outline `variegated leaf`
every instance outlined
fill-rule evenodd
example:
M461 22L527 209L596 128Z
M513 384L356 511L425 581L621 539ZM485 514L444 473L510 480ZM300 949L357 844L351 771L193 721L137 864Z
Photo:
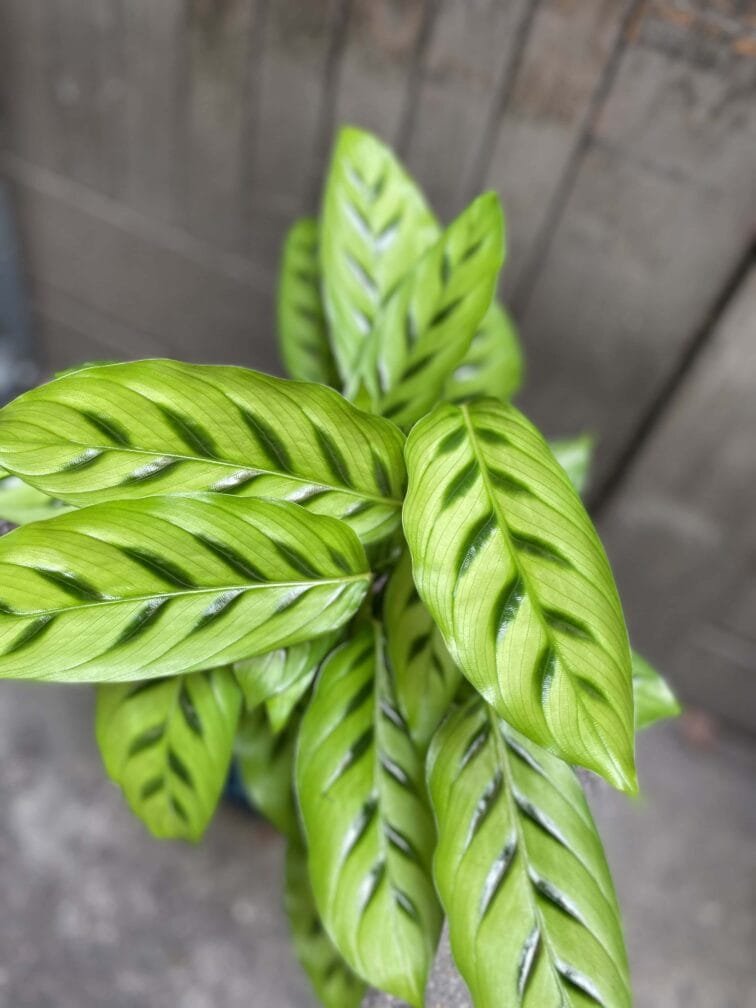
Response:
M337 393L322 386L291 382L239 368L180 364L172 361L144 361L84 369L28 392L0 411L0 464L44 492L75 505L180 492L213 491L229 495L273 498L297 502L316 513L343 518L367 544L391 534L397 527L405 477L402 455L403 436L391 423L359 411Z
M336 642L337 632L332 632L290 647L277 649L268 653L257 655L236 663L235 668L236 675L244 696L246 707L251 710L266 702L269 698L285 690L304 677L312 677L323 659Z
M228 773L234 736L241 706L241 695L229 667L215 670L133 683L100 685L97 690L96 736L107 772L122 789L132 810L155 836L164 839L199 839L212 817Z
M579 494L583 494L588 483L590 468L593 457L595 441L592 435L585 433L573 438L549 441L549 446L555 457L567 474L573 486Z
M345 644L332 653L322 668L314 695L303 719L297 755L297 792L309 853L309 866L316 903L328 933L351 968L368 983L419 1007L442 921L429 871L435 836L425 792L422 764L398 709L384 658L380 627L366 624Z
M508 401L520 388L524 369L523 356L514 322L507 311L497 302L493 302L477 328L466 354L446 382L442 398L457 403L481 397L493 397Z
M0 539L0 677L82 681L108 681L151 678L210 668L322 635L347 622L360 605L371 579L364 551L352 531L342 522L309 513L298 505L213 495L114 502L85 508L15 530Z
M326 933L316 908L308 873L306 850L301 840L289 840L286 857L285 906L290 925L297 958L308 976L323 1008L359 1008L367 986L351 971Z
M461 674L451 658L438 628L418 595L413 579L409 553L405 552L388 581L384 603L384 619L388 653L393 674L397 703L418 749L424 753L434 732L447 710L459 687Z
M250 801L281 832L290 838L298 835L297 814L294 800L293 781L294 753L297 733L299 726L298 720L290 723L278 734L274 734L264 707L260 707L243 715L234 745L234 754L243 786Z
M417 259L438 238L439 228L421 193L389 149L371 134L354 128L345 128L340 132L334 151L326 186L321 224L320 242L325 306L338 367L345 385L353 386L357 365L380 308Z
M681 711L680 705L669 685L665 680L640 654L632 651L633 687L635 706L635 729L642 729L651 725L658 721L678 716Z
M285 241L280 272L277 307L279 343L284 363L289 374L294 379L330 385L336 387L339 381L330 346L326 320L322 305L320 267L318 249L318 221L312 218L303 218L292 224Z
M429 755L429 787L440 836L434 862L435 880L448 918L453 956L471 991L476 1008L631 1008L631 994L618 905L599 838L576 776L568 766L500 721L483 701L475 697L445 720L433 741Z
M489 398L459 407L443 404L416 425L407 443L409 486L403 521L419 592L442 632L452 657L479 692L515 727L569 761L599 772L617 787L632 791L636 788L630 651L622 611L610 567L595 530L567 476L538 432L515 408Z
M478 327L490 306L504 252L503 220L498 196L493 192L478 198L446 229L441 237L406 275L395 292L378 312L373 330L366 347L363 374L375 408L402 427L409 427L441 398L447 380L464 356Z

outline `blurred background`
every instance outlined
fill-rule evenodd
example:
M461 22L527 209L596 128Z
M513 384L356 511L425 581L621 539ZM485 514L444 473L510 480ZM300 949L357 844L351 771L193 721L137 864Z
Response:
M756 126L756 1L741 0L0 0L0 394L4 397L68 364L86 360L163 355L280 370L274 339L275 274L282 237L295 216L315 211L333 132L344 122L371 128L396 147L445 221L484 187L500 192L508 220L508 255L501 288L519 323L528 361L528 383L519 403L551 436L593 431L599 442L589 501L614 564L636 647L667 673L690 710L679 725L654 730L640 749L644 800L639 807L599 793L595 800L625 905L640 1008L756 1007L756 794ZM226 808L203 850L158 846L142 837L99 772L79 691L1 687L0 890L13 914L0 925L0 1007L91 1008L102 1005L196 1008L309 1004L304 984L288 966L274 888L281 853L268 829ZM440 985L437 1008L458 1003Z

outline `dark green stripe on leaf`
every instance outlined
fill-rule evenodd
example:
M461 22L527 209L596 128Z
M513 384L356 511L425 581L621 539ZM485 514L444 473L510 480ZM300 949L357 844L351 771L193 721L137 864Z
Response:
M211 434L193 419L183 415L163 404L157 406L168 425L189 449L192 453L205 458L213 459L217 457L217 450Z

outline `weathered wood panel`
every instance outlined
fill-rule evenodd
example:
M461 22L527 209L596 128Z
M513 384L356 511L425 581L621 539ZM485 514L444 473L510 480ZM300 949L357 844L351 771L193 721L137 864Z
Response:
M685 697L751 729L756 729L756 419L756 270L754 266L637 461L604 513L600 522L611 559L615 562L626 610L637 644L671 676Z

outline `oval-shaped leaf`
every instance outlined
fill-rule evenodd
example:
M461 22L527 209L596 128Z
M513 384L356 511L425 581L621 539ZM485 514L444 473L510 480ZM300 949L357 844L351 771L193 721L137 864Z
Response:
M446 382L441 398L457 403L481 397L493 397L508 401L521 387L524 365L522 352L514 323L507 311L498 302L493 302L480 323L464 356Z
M18 525L44 520L71 509L62 502L27 484L16 476L0 472L0 519Z
M321 299L321 280L318 247L318 222L313 218L303 218L292 224L285 241L281 264L277 304L279 342L284 363L289 374L294 379L336 386L339 380L330 346L327 325Z
M479 692L511 724L568 761L595 770L620 789L635 790L633 711L629 644L619 599L606 556L591 522L566 475L537 431L515 408L494 400L481 400L466 406L442 405L416 425L407 443L409 486L403 521L419 592L442 631L452 657Z
M503 220L498 195L488 192L474 201L446 230L442 236L407 274L395 292L378 313L366 352L365 380L376 410L406 429L441 398L445 383L466 352L477 329L491 303L504 252Z
M0 539L0 676L82 682L153 678L209 668L321 635L346 622L360 605L370 580L365 554L354 534L342 522L314 515L293 504L208 495L196 497L153 498L96 505L15 530Z
M345 385L352 384L365 341L371 332L381 305L418 258L438 238L439 228L420 191L389 149L371 134L354 128L345 128L340 132L334 151L325 190L320 239L325 307L338 366Z
M435 730L445 714L460 685L461 673L451 658L438 628L418 595L413 579L409 553L405 551L389 580L385 594L384 617L388 656L390 660L397 702L414 742L421 752L425 751Z
M306 849L300 839L288 842L286 858L285 906L290 925L297 958L307 974L323 1008L359 1008L367 986L348 967L326 933L316 908L308 874Z
M595 442L592 435L585 433L573 438L549 441L549 446L555 457L567 474L571 483L578 493L582 495L587 487L591 463L593 458Z
M104 684L97 688L96 737L108 775L121 787L132 810L157 838L198 840L210 821L225 783L231 759L232 746L241 707L241 694L229 667L209 671L126 684Z
M560 1008L568 1006L631 1008L631 995L619 912L607 864L586 802L574 773L568 766L501 722L480 698L474 698L445 721L433 741L429 755L429 786L440 837L434 861L435 880L448 918L453 956L473 995L476 1008Z
M252 805L259 809L280 832L289 837L299 836L293 786L294 751L299 723L294 721L277 734L273 732L264 707L243 714L234 747L234 753L242 784Z
M344 519L367 544L396 530L405 480L401 432L385 420L361 412L334 391L321 386L291 382L239 368L193 365L157 360L90 368L65 376L25 394L0 411L0 465L47 493L75 505L164 494L201 491L294 501L317 513Z
M297 792L309 853L309 866L316 903L328 933L351 968L371 984L418 1007L421 1003L442 920L429 871L435 835L426 797L422 765L397 706L384 660L380 630L366 625L326 660L302 723L296 769Z
M303 677L313 676L325 656L333 647L336 641L336 632L286 648L280 648L270 652L252 657L235 664L235 672L244 696L246 707L251 710L266 702L269 698L287 689Z
M633 687L635 706L635 727L639 730L649 726L658 721L675 717L681 713L681 707L668 683L640 654L632 651Z

